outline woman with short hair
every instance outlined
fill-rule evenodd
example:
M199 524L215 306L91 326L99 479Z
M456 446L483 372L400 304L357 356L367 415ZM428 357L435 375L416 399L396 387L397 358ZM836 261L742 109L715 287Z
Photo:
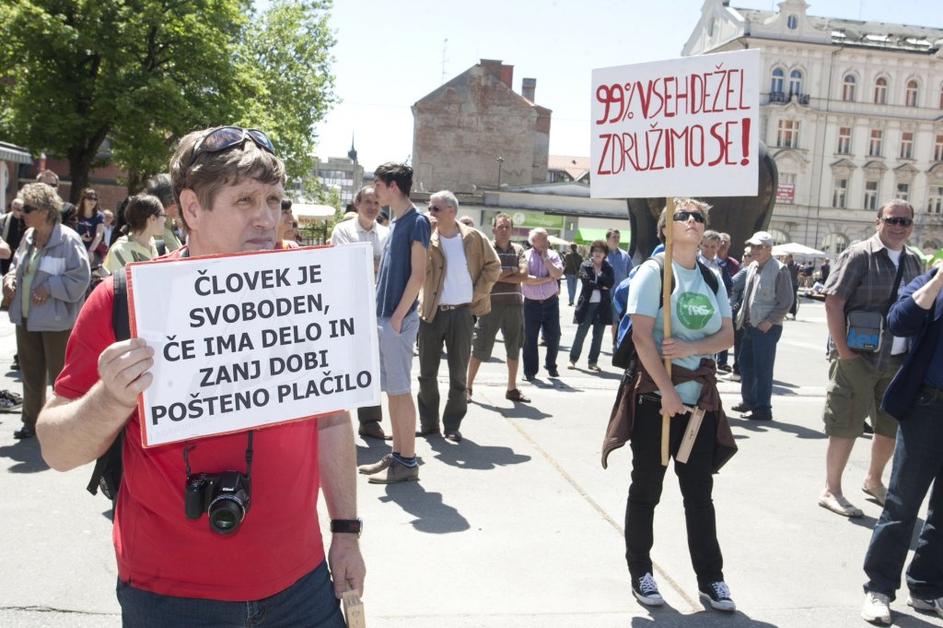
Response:
M87 251L81 237L73 230L60 224L63 201L51 187L43 183L30 183L20 191L19 196L23 201L23 214L27 228L3 285L5 293L11 297L9 315L16 328L17 348L22 375L23 391L22 427L13 434L18 440L35 436L36 419L45 402L47 384L52 383L62 369L69 335L83 303L90 278L90 268Z
M612 319L610 295L614 280L614 270L606 259L608 249L605 241L597 240L590 245L590 258L581 263L578 270L578 277L581 283L581 288L573 320L578 326L575 338L571 346L569 358L569 368L575 369L582 350L583 343L590 327L592 327L592 337L588 360L588 370L601 371L598 362L604 331Z
M155 196L147 194L139 194L129 198L125 210L125 233L112 245L103 264L106 270L113 273L121 269L128 263L146 261L156 258L160 253L154 240L164 235L166 215L162 202Z

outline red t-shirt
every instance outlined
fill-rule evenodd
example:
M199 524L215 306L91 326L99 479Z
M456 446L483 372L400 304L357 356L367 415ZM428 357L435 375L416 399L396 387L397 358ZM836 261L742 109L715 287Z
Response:
M250 506L238 532L224 537L210 530L206 514L196 520L187 519L184 509L185 464L183 446L196 445L190 452L191 472L245 471L246 433L210 437L143 450L138 412L133 414L126 425L123 455L123 477L115 514L113 536L120 578L135 587L163 595L231 601L259 600L284 590L325 560L316 507L319 492L318 431L315 419L258 429L254 435ZM111 320L115 289L112 281L104 281L91 294L77 319L67 347L65 366L55 384L55 394L72 400L83 396L99 379L97 367L99 354L116 340Z

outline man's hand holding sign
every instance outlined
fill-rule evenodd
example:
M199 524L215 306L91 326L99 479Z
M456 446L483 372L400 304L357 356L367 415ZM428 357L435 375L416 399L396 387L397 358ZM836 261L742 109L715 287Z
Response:
M284 167L268 137L259 130L217 126L183 137L169 165L174 196L188 233L187 246L154 263L128 266L131 324L137 338L119 340L119 282L105 280L88 298L73 329L62 374L36 428L45 458L52 468L67 470L100 458L122 436L122 474L115 509L115 546L119 575L118 596L125 625L151 626L192 624L196 612L222 618L245 613L245 602L267 599L267 620L288 625L343 625L338 599L349 591L362 595L365 570L359 547L353 433L346 408L377 401L373 292L350 287L369 284L373 256L361 248L273 251L283 194ZM322 491L331 520L332 541L326 553L316 504ZM167 599L167 612L158 616L152 609Z

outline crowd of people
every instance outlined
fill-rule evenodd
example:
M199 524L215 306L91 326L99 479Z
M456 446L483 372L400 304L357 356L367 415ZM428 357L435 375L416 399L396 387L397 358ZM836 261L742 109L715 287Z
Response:
M522 353L524 379L560 378L561 282L565 284L577 331L568 356L570 369L577 369L588 336L587 372L596 372L608 326L614 351L628 341L634 357L623 375L603 451L631 443L632 470L626 506L625 551L633 595L645 606L663 605L652 566L653 520L667 469L661 455L664 417L671 417L667 443L684 500L689 549L701 599L714 610L735 610L718 541L712 477L737 451L717 387L719 378L740 383L740 402L731 409L754 421L773 421L773 369L784 322L795 310L802 268L793 260L773 257L773 236L761 230L747 240L742 261L730 256L730 235L709 230L709 204L683 197L660 213L658 235L673 241L669 260L661 247L635 265L620 245L621 233L613 228L582 253L575 245L561 256L542 227L529 230L526 246L512 241L514 218L501 212L493 217L491 239L477 229L450 190L435 192L423 213L411 202L412 168L387 162L354 198L354 213L333 227L331 244L369 243L373 251L381 386L393 431L386 436L380 406L358 410L360 436L392 441L388 455L357 470L375 484L419 481L416 438L441 436L457 444L482 362L490 360L500 331L507 371L506 400L530 403L517 381ZM38 435L46 462L61 471L99 459L119 439L125 472L116 499L115 537L122 615L126 625L181 625L203 617L239 617L264 600L266 613L288 625L305 621L324 626L343 626L336 597L348 589L362 592L365 570L357 540L363 525L357 517L353 428L346 412L244 433L202 439L195 456L225 469L251 465L253 522L229 538L181 513L181 488L193 482L186 442L146 451L141 445L137 396L150 385L154 351L143 340L121 338L115 323L117 280L104 280L130 262L297 246L297 226L284 193L285 168L264 132L217 126L186 135L171 158L169 174L156 177L109 216L92 188L83 190L77 208L62 202L55 174L45 171L23 188L0 223L4 297L15 331L24 394L0 393L0 407L23 408L18 440ZM921 503L932 488L930 510L906 578L913 607L943 613L943 543L940 539L943 390L943 273L925 270L904 245L913 228L913 206L896 199L878 209L875 236L842 252L834 270L823 268L830 366L823 422L829 439L821 507L848 518L862 515L842 492L842 474L867 417L875 434L863 492L884 506L863 565L868 578L862 617L887 624ZM325 552L316 512L318 486L324 492L333 535ZM437 379L443 352L449 375L444 404ZM413 397L413 355L419 356L418 394ZM890 483L884 487L881 475L893 457ZM266 490L290 480L289 491ZM663 293L664 268L672 284ZM192 548L183 561L178 547Z

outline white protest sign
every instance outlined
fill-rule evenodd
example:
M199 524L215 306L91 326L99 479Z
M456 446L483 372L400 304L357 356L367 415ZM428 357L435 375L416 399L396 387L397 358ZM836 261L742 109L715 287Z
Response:
M127 266L132 336L142 338L155 350L152 384L138 399L143 445L147 447L218 434L235 432L309 417L331 411L379 404L379 364L372 249L367 243L339 247L305 248L211 257L170 259Z
M599 198L628 198L670 196L754 196L758 190L759 91L760 50L745 50L600 69L592 71L591 196Z

